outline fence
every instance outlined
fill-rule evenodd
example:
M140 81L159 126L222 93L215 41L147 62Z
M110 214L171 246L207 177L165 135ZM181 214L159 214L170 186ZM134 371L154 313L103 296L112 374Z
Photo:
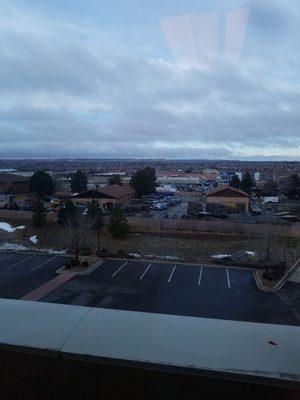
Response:
M31 211L14 210L0 209L0 221L1 219L14 220L18 220L31 221L32 219L33 212ZM47 214L47 220L49 221L53 221L58 217L54 214Z
M261 235L269 229L270 225L266 224L258 224L260 223L253 224L240 222L224 221L225 220L217 221L206 221L196 220L174 219L147 218L139 217L128 217L127 219L130 227L130 231L147 232L161 232L165 231L194 233L199 232L225 233L232 234L257 235ZM300 225L279 225L278 228L279 234L283 236L296 237L300 238ZM108 224L110 219L106 217L104 219L104 223Z

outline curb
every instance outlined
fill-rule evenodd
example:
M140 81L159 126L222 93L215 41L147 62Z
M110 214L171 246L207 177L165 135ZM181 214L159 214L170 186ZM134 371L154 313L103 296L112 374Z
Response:
M196 263L186 262L180 262L176 260L171 261L167 261L158 259L153 259L149 258L149 259L138 258L134 259L123 257L125 258L113 257L114 258L106 257L108 258L103 257L103 261L108 260L114 260L123 261L125 260L129 262L133 261L134 262L144 262L170 264L193 266L201 268L202 267L214 268L221 269L219 268L242 270L253 272L257 270L253 268L244 267L240 267L231 265L213 264Z
M232 265L218 264L208 264L202 263L177 261L177 260L169 261L158 259L154 259L148 258L146 259L142 258L138 258L114 257L112 258L110 257L105 258L104 256L101 260L105 261L106 260L117 260L121 261L123 260L137 262L155 262L164 264L168 264L185 265L198 267L219 268L217 269L223 268L227 268L235 270L243 270L251 272L256 272L258 269L247 267L241 267ZM43 256L67 257L72 258L72 254L60 254L50 253L38 251L20 251L4 250L0 250L0 254L3 253L26 254L38 255ZM71 272L78 274L85 274L86 272ZM57 273L62 273L59 268ZM63 271L67 273L72 271Z
M93 271L101 265L106 260L101 259L87 269L86 271L78 271L66 270L64 265L55 271L58 274L64 274L79 275L79 276L83 275L87 275Z
M258 271L253 271L253 273L254 279L258 288L263 291L272 293L277 292L280 290L288 279L289 277L300 264L300 259L296 261L296 262L286 274L277 282L275 286L271 288L267 288L262 284L261 279L258 273Z

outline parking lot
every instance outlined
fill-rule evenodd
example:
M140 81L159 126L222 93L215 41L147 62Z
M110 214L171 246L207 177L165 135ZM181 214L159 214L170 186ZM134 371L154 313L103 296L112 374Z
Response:
M138 311L161 313L188 316L286 324L299 325L299 290L298 286L292 286L280 292L280 294L262 292L257 288L251 272L243 270L185 265L178 265L165 263L118 260L106 260L98 268L88 275L84 276L76 276L43 298L41 301L97 307Z
M18 299L49 281L57 276L55 271L65 263L65 257L50 255L40 255L3 252L4 253L0 253L0 297L3 298Z
M169 218L181 218L182 215L186 215L187 213L187 202L183 201L182 202L176 205L168 207L166 210L158 210L152 211L155 217L157 218L161 218L167 215L168 215Z
M299 285L288 282L279 293L268 293L258 290L251 271L219 267L206 267L199 265L185 265L179 264L126 260L104 260L97 268L87 275L58 274L54 272L65 263L65 257L28 254L0 253L0 297L5 298L33 300L56 303L85 306L199 317L247 321L294 325L299 325L300 305Z

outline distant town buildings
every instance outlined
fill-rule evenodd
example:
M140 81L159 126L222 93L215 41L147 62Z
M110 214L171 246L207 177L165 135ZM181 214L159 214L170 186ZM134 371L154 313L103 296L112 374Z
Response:
M0 193L21 194L27 194L29 191L29 178L21 175L18 175L10 173L0 173Z

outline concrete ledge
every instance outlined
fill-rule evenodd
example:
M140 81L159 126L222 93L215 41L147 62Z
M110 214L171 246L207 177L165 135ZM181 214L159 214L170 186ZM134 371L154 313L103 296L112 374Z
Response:
M299 357L300 353L300 328L296 326L287 326L201 318L197 318L139 312L113 310L25 301L5 300L0 298L0 317L3 322L0 327L0 348L7 349L14 347L33 352L43 353L66 358L96 362L106 365L111 365L169 371L177 371L181 373L248 381L254 383L261 382L290 387L300 387ZM271 340L277 345L270 344Z

